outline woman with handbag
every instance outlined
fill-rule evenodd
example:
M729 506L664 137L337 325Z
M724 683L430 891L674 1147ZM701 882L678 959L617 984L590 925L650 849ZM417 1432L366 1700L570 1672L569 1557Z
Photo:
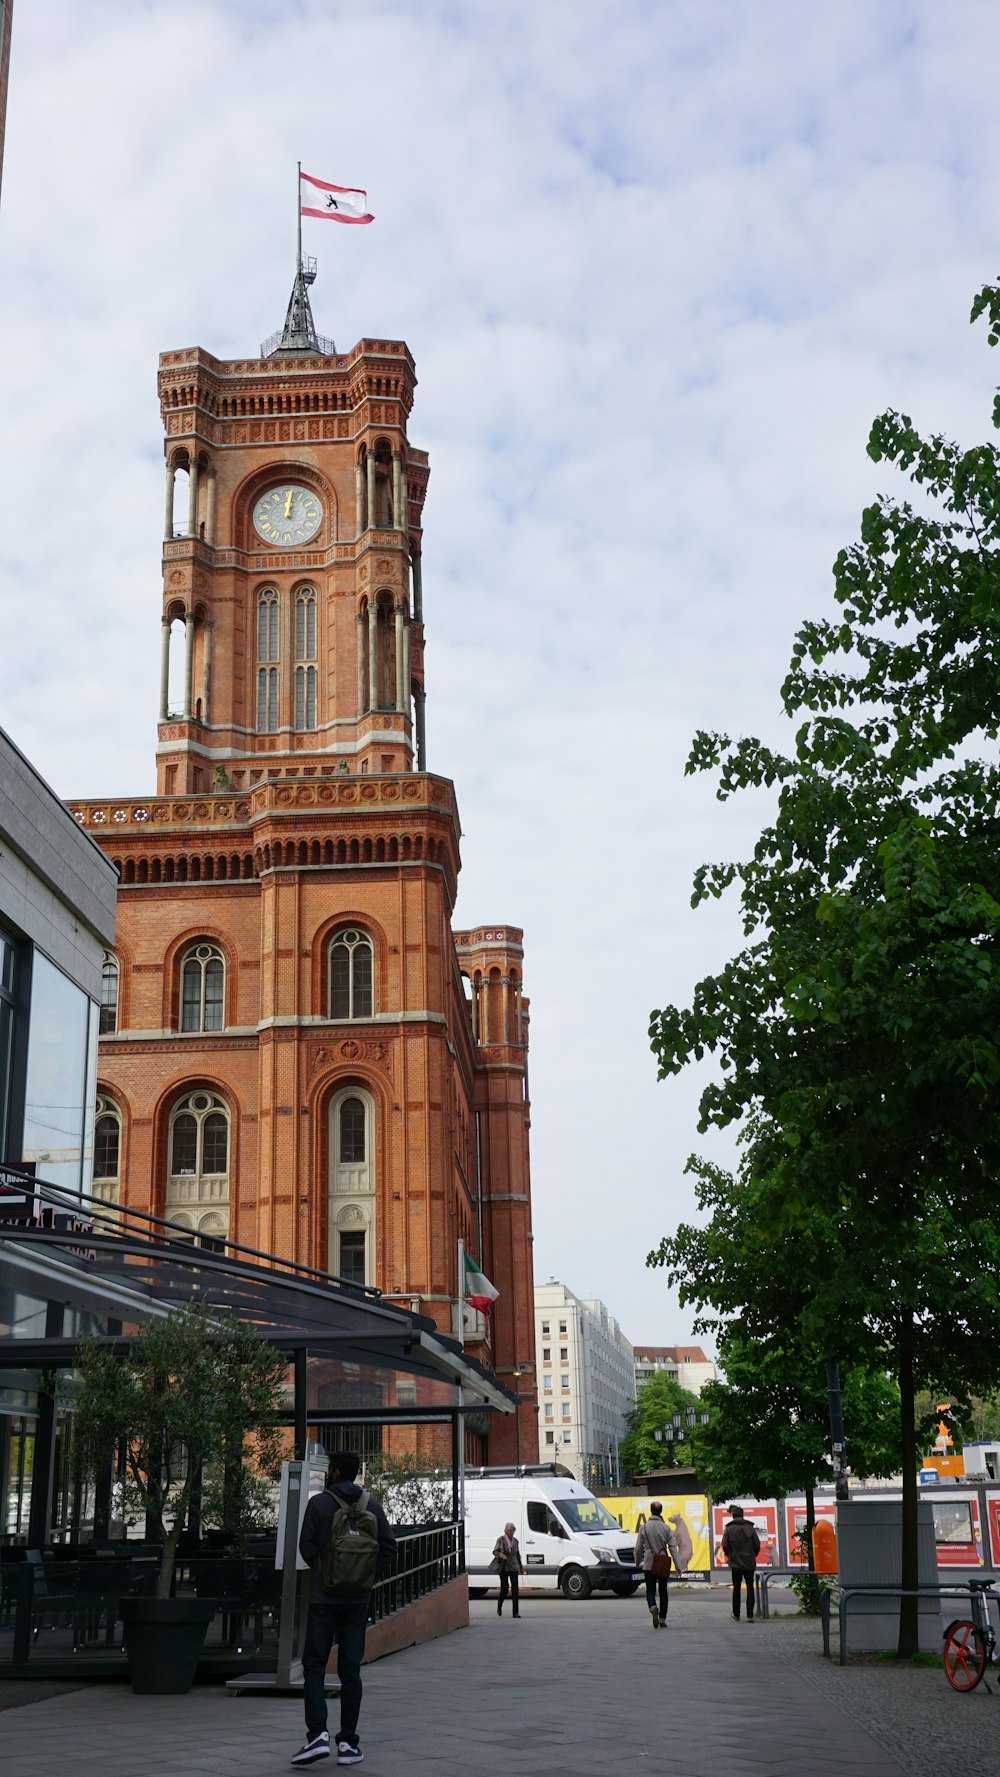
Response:
M502 1615L502 1606L510 1590L512 1602L512 1616L519 1619L519 1576L523 1569L514 1523L507 1523L502 1534L497 1538L493 1551L493 1559L498 1569L500 1580L500 1590L497 1611L498 1616Z
M650 1504L650 1517L640 1526L635 1545L635 1563L642 1568L645 1580L647 1604L651 1614L654 1629L666 1626L668 1606L668 1577L672 1566L679 1565L679 1551L674 1532L664 1520L662 1502L653 1500Z

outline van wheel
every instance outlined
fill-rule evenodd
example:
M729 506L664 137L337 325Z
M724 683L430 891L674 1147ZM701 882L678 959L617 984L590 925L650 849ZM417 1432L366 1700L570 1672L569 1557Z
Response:
M469 1599L482 1599L488 1596L488 1588L476 1586L469 1586Z
M570 1566L563 1570L559 1582L561 1590L566 1598L576 1600L586 1599L591 1593L592 1587L589 1579L585 1571L576 1566Z
M611 1589L616 1596L623 1598L632 1597L639 1591L639 1582L614 1584Z

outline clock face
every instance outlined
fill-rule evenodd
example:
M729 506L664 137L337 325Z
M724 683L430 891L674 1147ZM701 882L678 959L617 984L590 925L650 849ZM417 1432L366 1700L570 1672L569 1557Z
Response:
M310 489L294 484L284 484L269 490L256 501L253 511L253 522L258 534L268 543L274 545L302 544L312 539L318 531L322 522L322 509L319 499Z

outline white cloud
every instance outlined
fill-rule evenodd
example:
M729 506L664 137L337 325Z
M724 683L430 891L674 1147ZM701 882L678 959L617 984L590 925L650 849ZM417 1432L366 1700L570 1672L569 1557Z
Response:
M739 941L732 909L689 912L690 874L700 860L735 855L751 841L760 808L716 804L710 783L682 777L689 737L701 725L780 734L778 691L796 622L829 599L831 561L882 478L863 455L870 418L886 403L972 440L984 434L996 368L965 323L972 292L995 271L998 17L993 4L858 0L820 14L791 0L645 4L638 0L376 0L362 8L325 0L45 3L16 9L0 236L3 723L63 794L137 792L150 786L157 697L162 470L154 371L159 350L198 343L223 356L250 354L282 320L294 263L294 165L369 189L374 228L309 232L317 326L345 347L364 334L406 337L421 376L411 434L432 456L425 559L430 764L455 776L466 832L459 921L506 918L525 924L532 1025L533 1154L537 1271L604 1298L634 1338L664 1342L688 1331L642 1256L692 1205L683 1160L697 1145L694 1079L658 1086L645 1038L649 1008L682 996Z

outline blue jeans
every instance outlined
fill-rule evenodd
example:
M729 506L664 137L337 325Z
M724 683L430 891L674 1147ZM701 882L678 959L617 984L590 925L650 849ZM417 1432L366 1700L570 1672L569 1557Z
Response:
M322 1601L310 1600L306 1634L302 1654L305 1718L307 1738L311 1739L327 1728L327 1707L325 1693L325 1675L331 1649L335 1639L337 1644L337 1672L341 1687L341 1735L356 1743L362 1694L361 1663L364 1652L369 1600L331 1597Z

